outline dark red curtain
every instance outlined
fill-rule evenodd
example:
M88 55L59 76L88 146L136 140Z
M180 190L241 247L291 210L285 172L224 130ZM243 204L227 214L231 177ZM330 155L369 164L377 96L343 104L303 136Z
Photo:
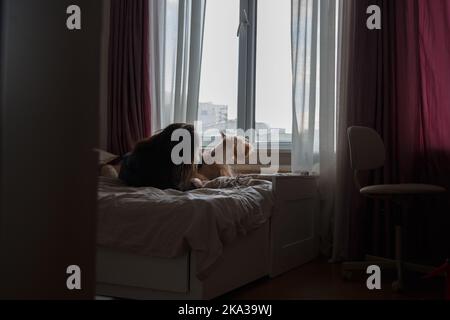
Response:
M354 0L352 12L349 77L347 107L341 118L346 125L360 125L372 127L382 135L387 149L386 168L366 177L366 183L397 183L418 182L439 184L450 188L450 12L450 0ZM365 253L393 256L393 238L392 207L387 203L364 201L355 188L351 170L341 171L344 203L350 207L348 215L349 230L346 256L359 259ZM439 199L416 201L407 221L409 256L416 258L436 261L444 259L450 254L450 204L447 196ZM375 31L365 28L367 7L374 4L379 5L382 10L383 30ZM338 155L341 162L348 161L347 149L342 149ZM346 133L342 129L339 135L340 146L346 144Z
M416 181L441 185L450 190L450 30L450 0L395 0L396 45L395 76L396 92L394 104L396 135L396 155L399 161L395 171L399 181ZM450 256L450 200L448 196L419 203L416 211L408 226L411 233L422 234L422 237L409 237L410 247L422 249L423 256L442 260Z
M149 13L148 0L111 0L110 23L109 59L108 116L108 144L110 152L121 155L131 151L137 141L147 137L151 134L150 114L151 110L149 75Z

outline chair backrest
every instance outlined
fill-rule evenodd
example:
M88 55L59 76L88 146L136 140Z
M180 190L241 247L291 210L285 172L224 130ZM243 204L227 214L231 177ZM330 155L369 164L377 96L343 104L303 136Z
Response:
M351 168L356 171L361 171L377 169L383 166L385 161L385 146L379 134L371 128L354 126L348 129L348 135L350 151Z

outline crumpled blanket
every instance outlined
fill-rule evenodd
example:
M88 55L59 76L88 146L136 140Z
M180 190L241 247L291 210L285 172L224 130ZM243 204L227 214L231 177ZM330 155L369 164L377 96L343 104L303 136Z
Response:
M98 246L115 249L127 252L161 258L173 258L191 251L197 253L197 276L201 280L207 277L222 254L224 246L262 226L270 219L272 213L273 199L271 182L255 179L251 177L221 178L208 182L204 188L186 192L174 190L161 190L153 188L130 188L117 179L100 177L98 192Z

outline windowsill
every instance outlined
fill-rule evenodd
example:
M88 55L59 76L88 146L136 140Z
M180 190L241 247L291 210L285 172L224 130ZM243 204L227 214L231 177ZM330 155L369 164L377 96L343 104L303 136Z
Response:
M267 166L257 165L232 165L231 167L235 173L244 175L249 174L259 174L261 173L261 169L265 168L269 168ZM280 165L278 171L273 173L278 173L282 174L291 173L291 166L289 165Z
M279 168L278 173L292 173L291 166L291 151L290 147L288 148L282 148L274 150L279 153ZM261 169L270 167L266 165L256 164L236 164L231 166L234 171L239 174L257 174L261 173ZM260 149L262 150L255 150L252 152L262 152L262 154L266 154L270 155L270 150ZM205 150L207 149L202 149Z
M287 144L289 143L283 144L285 143L280 143L279 148L274 148L273 150L279 151L280 154L290 154L292 149L292 145L291 143ZM202 150L210 150L214 148L209 146L208 146L204 146L203 145ZM261 150L266 151L264 150L269 150L271 149L261 148L259 147L259 143L255 149L256 150Z

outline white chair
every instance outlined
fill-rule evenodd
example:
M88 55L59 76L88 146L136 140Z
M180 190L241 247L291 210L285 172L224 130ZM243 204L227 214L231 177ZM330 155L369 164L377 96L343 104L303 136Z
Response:
M369 198L379 200L389 200L397 204L402 208L401 213L397 215L395 233L395 260L371 256L366 256L366 261L362 262L347 262L343 264L343 274L347 277L351 276L352 271L360 270L364 270L370 265L377 265L384 269L391 269L395 268L397 271L398 280L392 284L395 291L402 290L404 286L403 279L403 269L427 273L434 269L433 267L423 266L402 261L402 216L407 213L405 209L406 205L415 197L420 196L435 195L445 193L446 189L435 185L419 184L415 183L411 184L392 184L361 186L359 179L359 173L380 168L384 166L385 158L385 147L381 138L377 132L372 129L364 127L349 127L348 134L350 153L351 167L354 171L354 178L355 184L362 195Z

